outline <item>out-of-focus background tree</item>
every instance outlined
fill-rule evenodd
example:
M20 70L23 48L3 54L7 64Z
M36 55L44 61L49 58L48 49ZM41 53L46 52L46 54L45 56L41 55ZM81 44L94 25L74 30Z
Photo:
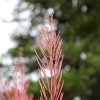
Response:
M45 25L47 23L46 16L48 16L53 13L54 17L54 21L56 25L56 32L58 33L59 29L61 31L61 35L63 42L63 47L62 45L64 55L63 68L63 78L65 82L63 90L64 92L64 99L62 100L100 100L100 0L49 0L19 0L19 2L14 11L13 21L16 21L20 23L25 23L26 20L28 22L26 27L20 27L19 29L23 28L22 29L21 31L17 30L14 32L18 34L16 35L15 33L12 37L13 41L15 41L17 45L16 46L16 47L9 50L8 49L8 53L14 58L18 55L19 49L23 49L23 58L28 60L24 64L29 68L28 73L34 70L39 67L38 66L34 57L34 52L33 48L36 48L35 40L40 32L41 25ZM29 88L29 92L34 91L35 100L37 100L37 99L39 95L39 88L37 83L33 83L31 87ZM27 12L28 16L26 19L25 13Z

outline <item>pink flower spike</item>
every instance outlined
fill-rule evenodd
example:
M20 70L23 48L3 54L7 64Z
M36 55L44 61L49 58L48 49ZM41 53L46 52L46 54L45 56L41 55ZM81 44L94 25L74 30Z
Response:
M43 62L42 60L37 53L36 50L34 50L36 54L37 58L37 61L40 68L39 71L41 79L39 80L40 88L41 88L40 95L40 100L62 100L63 98L62 88L63 88L64 81L62 81L62 74L61 70L63 59L64 55L63 57L62 50L62 40L60 38L60 32L58 35L54 35L53 32L52 26L53 20L53 16L50 16L50 24L51 28L50 30L44 27L42 31L42 38L39 38L39 40L37 40L37 44L39 48L41 53L42 53L44 60ZM50 78L48 78L46 73L45 69L48 69L50 72ZM44 76L45 77L42 77L41 73L41 71Z

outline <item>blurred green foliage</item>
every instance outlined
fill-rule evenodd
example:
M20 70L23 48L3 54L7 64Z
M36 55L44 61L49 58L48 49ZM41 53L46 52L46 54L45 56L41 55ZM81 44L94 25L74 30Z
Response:
M80 96L82 100L100 100L100 0L78 0L77 4L76 6L72 6L72 0L19 0L20 2L15 10L15 12L17 16L21 14L26 9L21 9L23 3L24 3L28 4L28 8L31 12L31 16L29 22L30 20L31 27L30 29L40 23L43 23L43 20L47 10L50 8L54 8L54 17L58 22L57 27L57 31L61 29L61 34L63 42L63 46L62 46L65 57L64 58L63 67L65 70L69 64L70 71L64 70L63 77L63 78L65 82L63 90L64 92L64 99L62 100L72 100L76 96ZM24 48L24 57L32 57L34 53L33 54L34 51L32 47L35 45L34 41L34 37L30 36L31 35L21 36L17 36L15 35L13 39L18 43L17 47L16 48L12 48L9 52L13 57L17 55L17 51L20 46ZM36 87L37 83L31 86L30 91L33 90L36 97L39 97L39 88ZM32 66L33 70L34 68L34 64L30 62L31 63L27 66ZM37 14L36 11L38 8L39 12ZM36 64L35 64L35 65L39 66ZM38 98L34 99L37 100L37 99Z

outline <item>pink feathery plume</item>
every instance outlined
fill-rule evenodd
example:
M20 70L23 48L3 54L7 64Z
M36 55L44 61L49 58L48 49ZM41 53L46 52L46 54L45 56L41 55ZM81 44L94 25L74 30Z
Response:
M62 82L62 73L61 69L64 56L63 56L61 47L62 45L62 40L60 38L60 33L57 34L59 35L55 35L54 33L53 26L53 16L51 16L50 19L50 29L46 28L48 27L43 27L42 30L42 38L44 39L41 39L41 37L37 39L37 44L43 56L44 60L43 62L42 59L41 59L35 49L35 52L37 57L37 61L39 65L40 68L39 71L41 78L39 81L40 87L41 88L40 93L40 100L62 100L63 96L62 90L64 82L63 80ZM48 69L50 72L50 78L48 78L47 74L45 69ZM44 77L44 78L41 77L45 76Z
M33 100L33 94L28 95L27 92L27 90L30 84L27 82L25 84L24 79L25 81L24 77L25 79L24 74L25 74L23 70L24 69L24 65L23 64L20 66L19 67L19 63L16 63L15 67L14 76L14 86L12 90L10 90L6 87L8 87L7 84L3 84L2 80L1 78L0 82L3 86L5 91L5 95L2 93L0 93L0 96L1 100ZM20 82L21 80L20 86L21 84L21 90L19 90L18 85L18 79L17 75L18 71L21 71L22 75L21 79Z

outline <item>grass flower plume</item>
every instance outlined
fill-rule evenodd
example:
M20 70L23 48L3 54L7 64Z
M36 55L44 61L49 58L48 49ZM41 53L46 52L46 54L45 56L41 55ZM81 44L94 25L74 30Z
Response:
M13 88L11 89L9 89L9 87L8 83L4 83L1 78L0 85L1 83L4 88L4 94L2 93L0 93L0 100L33 100L32 97L33 99L33 94L28 95L27 92L27 90L29 86L29 82L27 82L25 83L24 77L24 73L23 68L24 70L24 65L20 66L18 65L20 64L16 64L15 66L14 77ZM21 86L19 87L21 87L19 90L18 81L18 77L17 76L19 71L21 71L22 75L21 74L20 84Z
M62 73L61 69L63 60L64 55L63 57L61 46L62 46L62 40L60 38L60 33L57 34L59 35L55 35L54 32L52 25L53 23L53 18L51 15L50 20L50 26L49 30L48 27L43 27L42 30L42 39L41 37L37 39L37 44L43 56L44 61L41 59L36 51L35 49L35 51L37 58L38 63L40 68L39 67L39 71L41 78L39 81L40 87L41 88L40 93L40 98L38 99L43 100L62 100L63 96L62 88L63 88L64 81L62 81ZM50 77L49 79L45 70L46 69L48 69L50 72ZM44 78L41 77L44 76Z

